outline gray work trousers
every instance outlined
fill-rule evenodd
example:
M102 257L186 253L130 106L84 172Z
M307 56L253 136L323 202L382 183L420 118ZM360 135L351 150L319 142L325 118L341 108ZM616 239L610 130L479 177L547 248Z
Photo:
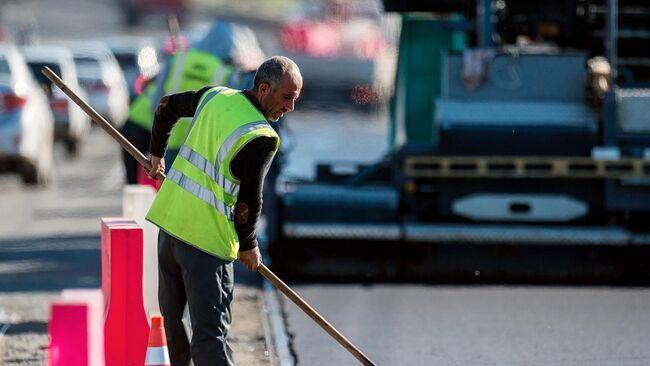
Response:
M164 322L171 362L172 366L187 366L192 359L194 366L234 365L233 352L226 339L232 318L232 306L234 281L233 270L233 263L206 253L170 235L161 229L158 242L159 276L159 285L158 294L160 307ZM192 326L192 337L189 343L182 321L183 311L187 302Z

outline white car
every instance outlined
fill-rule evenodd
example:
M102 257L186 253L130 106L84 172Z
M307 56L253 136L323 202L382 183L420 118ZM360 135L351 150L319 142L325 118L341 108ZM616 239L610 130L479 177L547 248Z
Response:
M4 172L16 172L20 173L24 182L28 184L45 184L49 179L52 167L53 155L53 141L54 119L46 95L33 78L22 55L15 46L7 44L0 44L0 170Z
M104 42L94 41L68 43L73 52L80 84L88 96L87 103L115 127L123 125L128 115L129 105L129 97L128 90L124 75L114 55L108 46Z
M78 146L80 142L87 133L90 125L90 117L78 106L72 101L41 72L44 67L48 67L61 78L71 90L75 91L83 100L87 98L80 85L72 52L68 48L61 46L31 46L22 49L28 65L34 77L48 95L51 108L54 115L55 125L54 134L55 140L64 142L67 152L71 155L76 155L78 151Z

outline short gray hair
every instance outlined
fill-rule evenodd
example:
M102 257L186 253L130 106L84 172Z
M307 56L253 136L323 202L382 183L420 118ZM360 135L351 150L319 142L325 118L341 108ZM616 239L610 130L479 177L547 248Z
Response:
M298 67L295 62L288 58L283 56L273 56L262 63L257 70L254 79L253 89L257 90L262 83L268 83L273 88L277 87L278 84L283 76L287 73L293 74L291 75L301 80L303 80Z

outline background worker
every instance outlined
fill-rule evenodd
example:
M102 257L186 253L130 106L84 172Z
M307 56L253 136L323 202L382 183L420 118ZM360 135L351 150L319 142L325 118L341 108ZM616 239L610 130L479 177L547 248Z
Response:
M155 81L143 94L134 99L129 112L129 117L122 130L126 138L143 153L148 153L153 115L158 102L162 96L185 91L196 90L209 85L222 85L240 89L252 86L252 78L247 77L251 69L255 70L261 61L260 56L246 59L252 61L245 65L235 61L239 49L246 46L237 44L242 42L235 33L241 30L232 23L224 21L217 21L212 24L204 37L195 45L188 49L186 39L181 37L169 37L165 47L165 53L169 56ZM174 128L168 144L166 158L166 168L170 167L185 137L190 120L184 117ZM123 155L127 184L137 184L137 171L139 164L124 150Z
M302 86L302 77L296 64L286 57L276 56L267 60L258 68L252 89L241 91L224 87L204 88L195 92L184 92L163 97L155 113L150 147L152 168L149 173L152 178L166 167L164 157L169 134L177 118L194 116L181 148L147 215L147 219L160 228L158 247L159 261L159 302L165 325L172 365L188 365L191 357L195 366L214 365L234 365L232 351L226 339L232 317L231 306L233 298L233 261L238 258L247 269L255 272L261 263L255 228L261 212L263 181L279 144L279 137L267 121L275 121L293 110ZM192 339L190 345L181 320L186 301L189 308L192 327Z
M161 96L156 90L156 75L149 77L141 74L136 81L136 91L138 95L134 98L130 105L128 117L125 123L120 130L123 136L133 144L135 148L145 155L148 153L151 136L151 129L153 118L153 113ZM122 150L122 155L125 173L126 184L138 184L137 174L141 166L126 150ZM173 37L168 37L163 48L165 54L169 59L178 52L185 52L187 49L187 39L178 36L174 41Z
M159 101L162 96L187 91L197 90L210 85L231 86L229 81L233 73L233 64L232 53L234 49L233 25L229 22L223 21L215 21L202 40L185 52L178 52L172 57L168 59L156 82L156 90L153 96L153 101ZM190 118L182 118L174 127L168 142L165 158L167 169L171 166L183 142L189 127Z
M131 103L127 120L120 131L133 145L137 149L144 154L148 153L151 135L152 115L152 104L155 104L152 99L155 93L155 84L152 82L147 85L142 94L137 96ZM141 169L139 164L126 150L122 150L122 154L126 177L126 184L138 184L137 175L138 169Z

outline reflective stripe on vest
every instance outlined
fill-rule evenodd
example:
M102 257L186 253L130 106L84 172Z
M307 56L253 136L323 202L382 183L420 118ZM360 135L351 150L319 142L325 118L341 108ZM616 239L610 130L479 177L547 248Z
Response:
M238 184L227 179L224 175L219 172L219 162L213 165L201 155L185 145L183 145L179 151L179 155L210 177L217 184L223 188L226 193L234 197L238 196L239 190L239 184Z
M184 144L179 151L179 155L210 177L218 185L223 188L225 193L229 194L230 196L237 197L239 192L239 184L228 179L224 175L219 172L221 164L235 144L237 140L247 133L254 130L264 128L268 128L268 124L264 121L256 121L240 127L234 131L226 140L219 150L215 164L213 166L207 159Z
M226 90L226 87L220 87L222 88L217 88L214 90L210 91L208 95L205 96L197 108L189 126L188 131L192 129L196 120L206 104L213 98L217 95L224 90ZM187 133L185 137L184 136L183 145L187 137Z
M217 163L217 170L221 163L226 157L234 145L240 137L249 132L255 130L265 128L270 128L266 121L256 121L249 123L242 126L233 131L232 135L229 135L222 145L218 152L216 161Z
M227 71L229 71L226 65L222 64L218 69L214 76L212 80L212 85L224 85L222 84L226 82L226 80L224 80Z
M188 192L214 207L218 211L226 217L229 221L233 221L234 216L233 209L225 204L223 201L217 199L212 191L206 188L187 176L173 168L171 168L166 178L174 182Z

